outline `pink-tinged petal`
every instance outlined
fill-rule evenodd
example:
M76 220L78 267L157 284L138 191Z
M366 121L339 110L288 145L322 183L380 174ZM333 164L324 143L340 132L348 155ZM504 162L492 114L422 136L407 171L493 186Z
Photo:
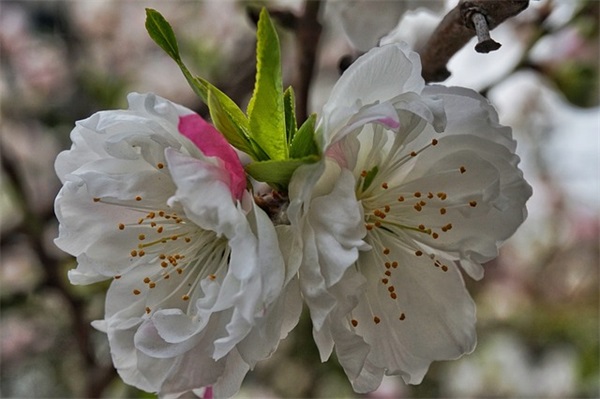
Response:
M235 198L240 199L246 187L246 176L240 160L237 154L233 148L221 134L210 124L197 114L190 114L180 117L178 128L182 135L189 139L202 151L204 155L217 157L223 161L224 165L230 176L230 189Z
M206 386L204 393L202 397L204 399L214 399L213 390L212 386L208 386L207 388Z

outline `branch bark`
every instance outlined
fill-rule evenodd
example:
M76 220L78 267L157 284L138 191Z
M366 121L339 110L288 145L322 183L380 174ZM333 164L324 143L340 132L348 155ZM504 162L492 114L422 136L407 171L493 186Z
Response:
M476 46L476 51L485 53L498 49L501 45L489 37L489 31L493 29L509 18L515 16L528 7L530 0L461 0L461 2L444 17L421 52L421 57L423 68L422 75L426 82L436 82L445 80L451 75L446 66L451 57L457 52L473 37L477 34L479 42Z

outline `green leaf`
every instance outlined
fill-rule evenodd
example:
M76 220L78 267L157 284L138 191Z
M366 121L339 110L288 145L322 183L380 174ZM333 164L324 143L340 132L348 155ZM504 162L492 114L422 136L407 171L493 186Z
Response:
M266 182L273 187L281 191L286 191L293 173L300 166L305 164L317 162L320 158L320 156L312 155L299 159L275 160L271 160L249 163L245 168L246 172L258 181Z
M176 38L171 26L159 12L150 8L146 8L146 19L145 26L151 38L172 58L176 61L180 60L179 50Z
M298 130L298 131L294 137L290 146L290 158L301 158L310 155L319 155L319 150L315 140L315 130L316 114L312 113L309 117Z
M227 96L215 87L209 84L207 105L208 104L212 121L217 130L224 136L231 145L251 156L254 160L257 158L249 138L249 130L248 121L246 117L236 104Z
M166 19L157 11L146 7L146 21L145 25L150 37L177 63L189 84L195 93L206 103L208 103L208 87L207 82L200 78L193 76L183 62L180 56L176 37L172 28Z
M256 80L253 95L249 103L247 112L250 126L251 136L269 156L269 158L282 160L288 158L288 150L286 134L280 57L279 40L274 26L267 12L263 7L259 18L257 36L257 67Z
M295 115L295 97L294 92L291 86L286 89L284 93L284 110L287 142L289 146L291 143L297 131L297 123Z

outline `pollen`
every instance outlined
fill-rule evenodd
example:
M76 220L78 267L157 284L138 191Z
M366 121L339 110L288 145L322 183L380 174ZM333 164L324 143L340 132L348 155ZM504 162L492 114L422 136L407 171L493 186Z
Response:
M420 194L422 193L418 191L414 193L414 197L419 198L420 198L422 194Z
M381 280L383 284L388 284L389 280L386 278L384 278Z
M389 277L391 276L391 271L387 270L386 270L384 274Z
M185 294L187 295L183 295L182 298L183 301L188 301L190 299L189 295Z
M212 281L214 281L216 279L216 275L212 274L211 274L207 277Z
M146 313L149 314L151 313L151 309L150 307L146 307L145 310Z
M441 200L445 200L447 198L447 194L444 192L439 192L436 194L439 199Z
M388 189L388 187L389 187L387 182L383 182L381 185L382 188L384 189Z
M397 198L398 202L403 202L405 200L403 196L401 196Z
M473 200L469 202L469 205L472 207L476 207L477 205L477 201Z
M432 232L432 236L435 240L436 239L439 237L439 234L434 232L433 234Z
M420 203L416 203L414 206L414 209L419 212L422 210L422 205Z
M159 226L157 229L157 233L159 233L159 234L163 232L164 229L163 226Z
M161 267L166 268L168 265L169 264L165 261L162 261L161 263Z
M162 163L158 163L157 166L158 169L163 169L165 165Z
M135 249L131 251L130 254L133 258L134 257L138 255L137 250L136 251Z
M390 249L388 248L384 248L383 253L384 255L388 255L390 253Z
M398 267L398 263L399 262L395 261L393 262L392 263L392 268L396 268Z
M466 168L463 166L461 166L460 169L459 168L461 174L464 174L466 172Z
M118 226L119 230L124 230L125 226L123 223L119 223Z
M156 287L156 283L152 282L149 283L149 288L151 288L151 289Z
M352 319L351 322L351 323L353 327L357 327L358 325L358 321L356 319Z
M405 320L405 318L406 318L404 313L401 313L400 318L399 316L399 320Z
M413 157L417 156L417 152L413 151L410 153L411 158L412 157Z
M149 277L145 277L143 281L147 284L151 282L151 279Z
M187 237L185 239L186 244L187 243L191 242L191 238Z
M434 147L436 145L438 144L438 140L437 139L433 139L431 143Z
M142 197L140 196L136 196L135 199L137 201L141 201L142 199Z
M423 254L423 252L419 250L418 249L415 253L416 256L422 256Z
M360 175L360 176L364 178L365 177L367 176L367 171L365 170L363 170Z
M384 264L387 269L389 269L391 267L391 263L389 262L385 262L385 264Z
M448 271L448 267L446 265L442 265L441 268L444 272Z
M375 324L379 324L381 321L381 320L378 316L374 316L373 320Z
M138 253L138 256L141 257L145 255L145 251L144 250L140 250Z
M142 292L140 290L136 289L135 289L132 291L134 295L138 295Z
M120 279L121 277L121 275L116 275L115 274L114 279Z
M447 212L446 208L442 208L444 207L440 208L440 210L439 210L441 215L447 214L445 213Z
M433 199L434 198L434 194L432 192L428 192L427 196L429 199Z
M97 197L94 197L93 200L95 202L99 202L101 199Z
M424 231L426 227L422 224L421 223L418 227L418 229Z
M391 292L393 293L390 293L390 297L395 300L396 298L397 300L397 294L395 292Z
M394 286L390 286L389 288L388 286L388 290L390 293L395 291L395 287Z

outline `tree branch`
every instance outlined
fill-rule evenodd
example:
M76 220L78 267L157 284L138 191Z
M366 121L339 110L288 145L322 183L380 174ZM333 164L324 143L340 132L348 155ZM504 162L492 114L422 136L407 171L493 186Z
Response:
M477 35L479 41L475 48L479 52L486 53L498 49L501 45L490 38L489 31L493 29L509 18L518 14L529 6L529 0L461 0L461 2L444 17L421 52L421 58L423 67L422 76L428 82L434 82L443 81L451 75L446 66L451 57L457 52L473 37Z
M297 19L295 28L298 59L298 68L294 80L294 87L297 101L296 108L296 117L299 124L303 123L308 117L308 109L309 91L313 76L316 57L322 26L318 20L319 13L321 4L321 0L306 0L303 14Z

